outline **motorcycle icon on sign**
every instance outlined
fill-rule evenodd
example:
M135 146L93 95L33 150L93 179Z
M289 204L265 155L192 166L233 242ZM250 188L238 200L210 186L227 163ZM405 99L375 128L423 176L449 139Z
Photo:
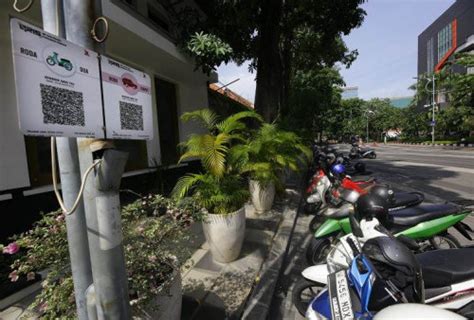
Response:
M134 90L138 89L138 87L133 81L133 80L126 78L122 78L122 82L124 86L128 87Z
M60 59L58 58L58 54L57 52L53 52L50 56L47 57L46 61L48 65L52 66L57 65L61 67L62 67L68 71L71 71L73 68L73 66L70 60L62 58Z

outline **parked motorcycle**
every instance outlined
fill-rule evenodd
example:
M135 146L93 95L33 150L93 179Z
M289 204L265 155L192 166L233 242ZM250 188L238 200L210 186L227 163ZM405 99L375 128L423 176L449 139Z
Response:
M453 227L457 230L465 237L470 240L472 239L467 230L471 231L468 225L462 222L470 213L470 210L458 206L453 204L445 203L447 204L423 204L402 209L389 211L384 219L380 223L396 236L403 235L422 243L424 249L459 248L460 244L448 231L449 227ZM340 234L347 234L352 232L348 213L341 215L333 215L322 223L316 232L306 252L306 260L311 265L322 263L332 243L338 238Z
M350 176L345 175L345 167L339 164L335 164L326 176L325 170L320 170L306 191L311 193L306 200L305 209L307 213L315 214L309 225L310 231L314 233L327 218L335 216L340 218L348 215L347 210L352 206L341 199L339 190L352 190L356 191L360 194L364 194L373 189L386 199L391 210L396 210L420 204L424 199L424 195L418 192L403 192L395 193L387 186L381 185L377 185L375 179L358 180L354 181Z
M327 286L311 303L309 308L327 319L332 319L343 313L347 319L361 318L372 319L377 312L391 305L402 303L426 303L436 307L454 311L468 318L472 318L474 314L474 259L466 259L462 257L472 257L474 253L474 248L468 248L431 251L416 256L401 242L391 237L384 236L369 239L358 252L354 244L354 255L348 269L343 269L328 275Z
M354 143L349 153L349 158L354 159L361 158L376 159L377 155L374 149L370 148L362 148L356 143Z
M380 210L386 200L371 194L362 197L357 203L358 210L356 214L351 214L350 221L355 234L349 234L341 238L327 256L327 264L312 266L304 270L302 274L304 278L297 282L293 290L293 297L295 305L300 313L304 314L307 303L302 293L309 288L313 293L320 292L311 304L307 312L311 315L317 311L324 316L331 315L327 308L333 304L323 302L329 298L328 291L322 288L331 280L330 272L334 275L341 271L339 277L343 278L344 271L348 269L349 279L359 298L357 310L361 310L359 314L371 315L371 312L380 310L389 304L408 301L400 301L394 298L401 296L396 292L391 292L387 297L387 288L371 291L377 284L377 279L381 273L385 276L391 272L377 270L373 271L373 264L378 268L382 265L394 274L399 275L404 272L396 268L401 268L405 271L411 269L405 264L422 264L424 285L418 285L426 294L426 303L431 303L439 307L456 310L462 314L470 317L474 316L474 256L474 248L467 248L452 250L438 250L417 255L415 260L410 258L412 254L404 245L405 244L419 252L420 248L417 243L403 235L398 236L403 243L397 243L388 231L377 221L386 214L386 210ZM471 257L466 265L463 255ZM344 279L338 279L338 285L344 283ZM342 289L338 287L339 294L345 288L343 284ZM367 256L376 261L367 261ZM346 196L346 198L354 198L354 195ZM329 282L329 295L332 288ZM382 284L386 283L386 279L382 279Z

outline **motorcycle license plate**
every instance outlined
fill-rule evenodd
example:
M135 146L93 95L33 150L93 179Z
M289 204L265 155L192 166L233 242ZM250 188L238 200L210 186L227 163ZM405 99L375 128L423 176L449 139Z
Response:
M355 319L354 313L353 311L349 286L346 273L346 270L342 270L328 275L328 283L330 302L331 306L332 320L351 320Z

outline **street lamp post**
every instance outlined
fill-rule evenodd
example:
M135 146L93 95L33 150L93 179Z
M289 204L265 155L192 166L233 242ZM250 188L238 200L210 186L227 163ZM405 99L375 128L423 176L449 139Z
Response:
M426 105L423 107L431 107L432 111L432 118L431 125L432 131L431 129L432 141L432 146L434 146L435 142L435 113L436 103L435 99L436 99L435 74L433 73L431 79L427 78L428 81L425 86L425 91L431 93L432 95L432 101L431 105ZM432 83L432 87L429 91L427 87L430 82ZM417 76L413 78L419 80Z
M433 72L432 79L432 84L433 82L432 89L432 129L432 144L434 147L435 141L435 108L436 104L435 97L435 76Z
M366 110L367 121L366 130L366 140L368 144L369 142L369 115L372 114L376 114L371 110Z

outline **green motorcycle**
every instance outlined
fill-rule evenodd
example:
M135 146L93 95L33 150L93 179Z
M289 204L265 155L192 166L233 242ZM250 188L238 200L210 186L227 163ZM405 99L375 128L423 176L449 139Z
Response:
M448 233L448 228L453 227L457 230L465 237L470 240L473 240L467 231L472 231L468 225L462 222L472 211L452 204L447 203L445 204L436 204L432 205L424 204L417 206L389 212L388 222L383 226L396 236L406 236L420 243L422 251L437 249L456 248L460 247L458 240ZM310 265L323 264L333 243L340 235L344 235L352 232L348 214L329 218L317 229L311 242L306 251L306 257L307 261Z
M47 57L46 61L48 65L53 66L57 64L58 66L62 67L68 71L71 71L73 68L73 66L70 60L63 58L59 59L58 57L58 53L57 52L53 52L50 56Z

